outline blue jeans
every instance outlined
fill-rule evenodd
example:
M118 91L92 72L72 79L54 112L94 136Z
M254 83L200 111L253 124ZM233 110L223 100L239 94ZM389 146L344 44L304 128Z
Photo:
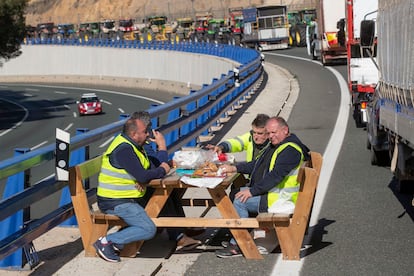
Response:
M249 217L249 213L259 213L260 199L261 199L260 195L258 196L254 196L250 198L247 199L244 203L242 202L238 199L234 199L233 204L236 210L240 217L241 218L247 218ZM236 242L233 237L230 241L231 244L236 244ZM248 189L248 187L242 187L240 190Z
M116 232L107 235L107 240L117 244L127 244L136 241L144 240L148 240L154 237L156 233L156 227L152 220L149 217L142 206L137 203L127 202L129 203L123 203L115 206L113 210L107 210L106 213L116 215L123 219L128 225L128 226Z

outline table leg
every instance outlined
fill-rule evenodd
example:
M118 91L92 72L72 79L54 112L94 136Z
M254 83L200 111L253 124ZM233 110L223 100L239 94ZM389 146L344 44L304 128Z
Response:
M156 188L153 194L147 204L145 209L149 217L153 218L157 218L173 190L173 188L166 188L168 189L160 188Z
M230 229L230 230L239 247L244 255L246 259L263 259L263 256L259 252L254 242L252 237L247 229ZM219 211L223 218L240 218L231 201L222 186L218 186L213 189L208 189L209 192Z

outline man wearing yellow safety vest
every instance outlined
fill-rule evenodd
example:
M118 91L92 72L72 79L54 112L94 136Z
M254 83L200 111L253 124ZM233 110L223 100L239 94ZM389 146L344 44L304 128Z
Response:
M168 162L168 153L164 136L159 132L151 129L149 112L135 112L126 120L121 134L117 135L103 155L101 169L98 179L97 198L99 208L102 212L119 216L129 225L118 231L99 238L93 245L100 256L108 262L119 262L120 258L115 251L120 251L124 245L136 241L151 239L155 235L157 228L144 210L146 202L147 184L153 179L162 178L171 170ZM155 165L150 159L144 147L147 143L151 131L154 136L151 140L157 144L158 150L156 158L160 161ZM186 238L191 239L191 243L199 243L182 234L178 243Z
M206 148L210 149L214 149L218 154L223 153L230 153L246 151L246 162L249 162L258 158L266 148L269 143L267 136L265 132L265 126L266 122L269 118L269 116L265 114L258 114L252 122L251 125L252 129L248 132L230 139L228 139L220 143L216 146L211 145L207 145Z
M282 201L288 201L295 205L299 190L299 183L297 180L297 174L302 163L310 158L308 147L301 142L297 136L289 131L289 126L283 118L279 117L271 117L266 124L266 131L271 144L258 159L251 162L237 164L236 166L225 164L220 167L227 172L237 172L250 174L250 185L242 188L236 195L233 203L237 212L241 218L248 218L250 213L268 212L268 209ZM223 258L237 256L241 256L241 252L234 239L232 239L227 247L216 251L216 255Z

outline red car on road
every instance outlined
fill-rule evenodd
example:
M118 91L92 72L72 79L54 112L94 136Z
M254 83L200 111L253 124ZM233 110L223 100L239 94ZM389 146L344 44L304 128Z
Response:
M80 116L84 115L93 114L99 114L103 112L102 105L102 100L98 98L96 94L94 93L87 93L82 95L80 101L77 101L78 107L78 111Z

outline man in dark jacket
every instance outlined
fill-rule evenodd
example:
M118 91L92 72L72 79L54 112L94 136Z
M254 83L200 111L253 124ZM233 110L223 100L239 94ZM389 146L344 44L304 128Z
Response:
M284 119L280 117L271 117L266 124L266 131L271 144L267 149L257 160L247 163L241 163L235 166L229 165L222 165L221 168L227 172L235 172L246 173L250 175L250 185L242 188L236 195L233 203L237 212L241 218L245 218L249 217L249 213L267 212L270 207L283 201L288 201L295 205L297 198L300 184L297 180L297 176L299 169L303 162L310 159L308 147L303 144L295 134L290 133L288 125ZM230 257L242 255L234 239L232 239L229 246L225 249L216 251L217 257Z

